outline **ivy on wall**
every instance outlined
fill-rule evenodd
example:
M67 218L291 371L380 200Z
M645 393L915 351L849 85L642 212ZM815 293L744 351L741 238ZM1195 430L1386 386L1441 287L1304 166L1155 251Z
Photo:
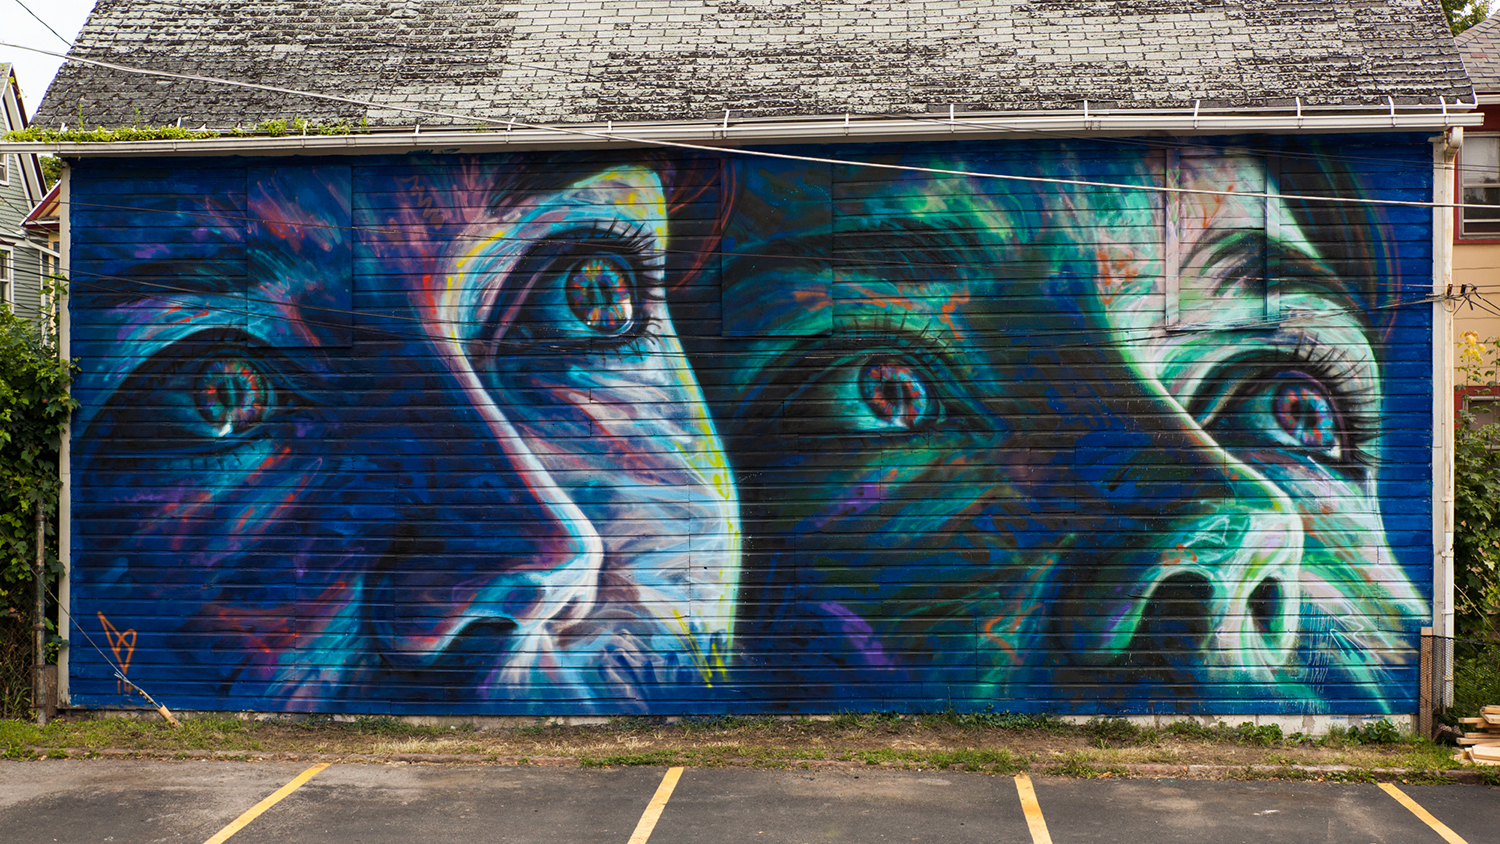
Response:
M41 507L48 517L46 559L50 570L58 571L55 537L59 480L58 453L61 434L72 410L77 406L68 393L72 364L59 360L55 341L36 324L0 309L0 607L15 609L18 604L29 604L36 556L36 512Z
M1455 586L1456 632L1459 637L1500 641L1500 420L1484 420L1465 406L1455 429L1455 518L1458 529L1455 534ZM1495 355L1496 341L1482 343L1474 332L1464 332L1459 351L1460 380L1469 384L1492 386L1500 384L1500 363Z

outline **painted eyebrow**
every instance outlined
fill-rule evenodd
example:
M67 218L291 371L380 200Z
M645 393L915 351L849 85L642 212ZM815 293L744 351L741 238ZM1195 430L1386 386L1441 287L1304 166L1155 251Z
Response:
M1267 285L1276 281L1281 292L1294 290L1334 301L1340 309L1354 314L1366 328L1371 325L1368 302L1322 261L1287 241L1267 239L1261 230L1231 230L1219 232L1198 241L1183 257L1183 266L1198 266L1206 274L1211 274L1216 270L1232 269L1256 263L1267 257L1274 258L1277 262L1274 276L1262 269ZM1212 290L1213 295L1220 295L1239 278L1233 273L1224 273L1224 277Z
M121 295L139 299L185 294L194 295L246 295L249 287L248 273L245 259L238 258L224 259L173 261L158 261L135 265L120 275L103 276L91 285L107 295Z
M931 279L933 270L998 270L1007 265L1006 261L992 254L975 232L934 225L922 221L902 218L872 228L831 232L835 274L842 270L878 273L882 280L926 281ZM912 261L913 253L918 253L920 260ZM1000 241L997 245L1009 248L1009 244Z

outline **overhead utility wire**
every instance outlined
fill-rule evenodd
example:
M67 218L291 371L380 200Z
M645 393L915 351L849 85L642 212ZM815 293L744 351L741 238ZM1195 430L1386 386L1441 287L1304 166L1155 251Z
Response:
M190 217L204 220L289 225L305 228L398 237L406 233L409 229L353 225L344 226L326 223L274 219L207 210L187 211L73 201L57 203L78 207L128 211L145 214L160 214ZM923 261L904 258L900 260L883 260L827 254L815 258L819 263L841 268L907 267L911 268L991 271L1014 268L1018 262L1013 259L999 258L987 262L965 261ZM470 237L450 236L442 238L441 242L447 244L490 242L547 243L572 246L596 245L598 240L581 240L544 236L528 237L510 234L499 236L477 233ZM786 253L765 253L749 251L736 251L731 256L735 258L786 258ZM1245 273L1235 275L1241 281L1285 281L1289 278L1281 276L1264 276ZM668 255L700 255L706 250L665 248L655 251ZM1059 270L1048 274L1053 277L1084 278L1093 275L1083 271ZM888 233L881 229L867 232L839 232L844 235L877 236ZM835 250L849 253L865 251L863 247L847 246ZM724 256L719 250L709 250L709 254ZM939 251L942 247L933 247L933 251Z
M0 42L0 46L17 48L126 73L238 87L462 121L478 121L497 126L512 126L565 135L591 138L612 143L633 143L642 145L762 158L968 178L979 178L1035 184L1048 184L1208 196L1227 196L1386 207L1461 208L1463 204L1324 196L1142 185L1091 180L1004 174L800 155L752 149L732 148L685 142L631 137L627 135L471 115L393 104L379 104L347 97L197 75L152 70L69 56L35 48Z
M1290 323L1298 323L1458 299L1440 294L1431 294L1413 298L1359 308L1336 307L1311 311L1295 311L1283 317L1213 325L1156 326L1121 330L1136 335L1118 339L1067 343L1052 348L1111 348L1132 346L1161 336L1170 329L1171 334L1204 333L1278 327ZM174 294L189 297L209 295L193 288L97 273L83 273L96 281L50 275L46 278L65 284L119 294L119 289L98 280L122 281L163 291L159 293L144 293L136 297L158 300L193 310L244 316L261 315L249 308L250 303L280 305L287 303L275 299L245 296L246 308L207 304L196 298L174 298ZM400 339L434 340L440 338L428 333L333 321L332 316L356 316L376 320L451 327L486 326L494 320L452 320L379 313L308 304L297 307L326 316L322 319L301 318L294 321L307 325L336 328ZM984 332L990 334L1027 338L1062 338L1080 335L1094 337L1101 331L1096 328L1031 330L1015 334L1003 332ZM575 345L564 341L553 343L538 341L528 345L538 350ZM724 351L692 356L715 357L742 355L739 351Z
M22 9L26 11L29 15L40 23L50 32L66 45L71 48L72 42L63 36L54 29L42 18L33 11L20 0L14 0ZM20 49L28 49L23 47Z

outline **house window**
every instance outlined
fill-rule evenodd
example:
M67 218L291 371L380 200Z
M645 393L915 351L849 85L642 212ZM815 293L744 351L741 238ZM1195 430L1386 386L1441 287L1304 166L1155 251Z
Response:
M1459 164L1462 189L1461 200L1463 204L1461 234L1466 237L1500 237L1500 135L1469 135L1465 140Z
M11 155L7 153L0 153L0 185L5 185L9 184L9 178L10 168L9 163Z
M14 263L12 249L5 247L0 247L0 301L6 309L14 311L15 298L14 273Z

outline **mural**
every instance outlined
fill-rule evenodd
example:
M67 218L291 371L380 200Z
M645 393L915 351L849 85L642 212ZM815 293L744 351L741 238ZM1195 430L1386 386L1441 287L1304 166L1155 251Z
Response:
M128 678L176 707L412 713L678 712L984 709L1200 713L1408 711L1414 704L1415 633L1428 615L1430 571L1430 305L1430 214L1320 201L1320 195L1424 199L1427 148L1417 140L1346 160L1317 148L1023 143L821 149L812 154L887 167L744 156L615 154L436 156L178 168L169 187L114 164L87 163L75 177L73 323L83 409L74 423L73 621L117 651L129 637ZM112 666L73 635L72 694L83 705L130 705Z

